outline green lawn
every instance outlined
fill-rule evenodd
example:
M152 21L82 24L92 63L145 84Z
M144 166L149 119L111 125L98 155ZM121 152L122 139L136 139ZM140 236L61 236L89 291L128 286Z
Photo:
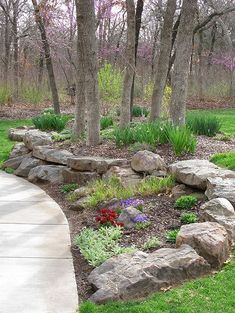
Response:
M212 156L210 160L211 161L217 165L223 167L227 168L231 170L235 170L235 152L228 152L226 153L219 153Z
M232 263L224 267L222 271L212 277L203 278L183 284L183 285L165 293L158 293L151 297L143 301L139 302L113 303L98 306L88 302L81 305L80 309L80 313L223 313L235 313L235 262Z
M11 150L14 144L14 142L10 141L8 138L8 130L9 128L21 126L26 125L32 125L31 120L0 120L0 164L5 161L8 157Z
M216 116L220 119L222 124L221 131L227 133L234 134L235 136L235 109L214 109L212 110L200 110L200 112L205 112L205 114L211 113L212 114ZM195 112L197 112L196 110Z

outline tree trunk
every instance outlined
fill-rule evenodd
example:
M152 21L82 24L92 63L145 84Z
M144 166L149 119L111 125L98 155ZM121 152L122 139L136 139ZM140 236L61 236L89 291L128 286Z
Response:
M38 75L37 84L39 89L42 88L43 75L44 63L44 56L42 51L41 50L39 56L38 71Z
M135 67L136 69L137 61L137 55L138 49L139 37L141 26L143 9L144 5L144 1L143 0L139 0L137 1L136 12L136 20L135 39ZM132 85L131 94L130 113L132 119L132 112L134 97L135 78L135 72L134 72Z
M80 52L79 61L80 69L78 69L78 73L79 77L77 86L80 90L81 93L78 97L79 105L81 105L84 100L84 95L82 94L84 78L83 76L85 73L85 91L87 111L88 115L87 136L87 145L91 146L100 144L100 110L99 101L98 78L97 43L96 32L96 20L95 15L94 0L76 0L78 19L77 17L78 29L78 37L81 37L78 41L78 52ZM82 106L82 114L84 113L84 109Z
M55 113L59 114L60 112L59 100L57 87L56 84L53 65L51 55L49 41L48 43L47 36L45 26L40 12L40 8L37 3L37 0L32 0L33 6L34 6L35 20L40 32L41 36L43 49L44 51L46 66L48 73L49 80L53 103Z
M7 14L5 14L4 19L5 19L5 23L4 28L5 26L4 33L4 53L3 68L4 84L5 88L8 88L9 69L10 50L11 43L10 32L9 28L10 28L9 18Z
M177 36L176 57L175 56L174 70L172 76L172 95L170 107L170 113L171 119L175 125L185 125L186 102L188 85L188 80L190 65L190 60L192 48L192 43L194 24L195 19L197 10L197 0L184 0L183 2L180 23Z
M176 0L168 0L164 19L164 23L161 35L161 41L160 52L157 64L157 70L152 98L151 112L150 119L152 121L156 119L160 118L162 103L167 77L169 62L171 50L172 40L172 32L174 16L176 9Z
M14 62L13 69L14 89L14 96L17 100L18 96L19 90L19 59L18 61L19 56L18 37L18 8L19 2L18 0L13 2L13 17L12 22L13 42L13 56Z
M135 19L135 7L134 0L126 0L127 12L127 37L126 56L126 60L127 64L126 64L124 80L123 85L123 90L121 108L120 123L120 127L126 127L129 125L131 116L130 113L131 95L131 91L133 79L135 68L135 30L136 26Z
M199 32L199 37L198 54L199 61L198 68L198 74L199 92L199 98L201 102L204 98L203 85L203 60L202 56L203 46L203 32L201 29Z
M85 112L86 108L85 81L85 62L84 58L85 54L85 48L83 43L84 33L83 17L84 13L83 11L83 6L81 6L81 2L76 1L77 23L78 34L77 39L77 55L76 78L76 96L75 119L74 128L73 130L75 139L81 137L85 132Z

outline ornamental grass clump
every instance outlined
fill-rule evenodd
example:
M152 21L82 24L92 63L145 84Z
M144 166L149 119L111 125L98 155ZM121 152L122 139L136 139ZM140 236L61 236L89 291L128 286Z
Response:
M103 116L102 118L101 116L100 125L101 130L107 129L108 128L112 126L113 126L114 122L113 124L113 120L112 117L107 116Z
M140 117L142 116L147 117L149 114L149 110L146 109L146 108L138 106L133 106L132 111L132 116L135 117Z
M33 118L32 117L32 121L35 127L43 131L58 131L58 132L62 131L65 127L69 119L68 116L53 114L55 113L45 113L41 115Z
M210 114L200 113L201 112L193 113L194 112L187 114L186 123L187 125L195 134L200 135L204 135L209 137L213 137L214 136L219 132L222 125L219 119L215 116Z
M119 241L122 236L122 229L119 227L109 226L111 227L102 227L97 230L95 230L88 228L83 229L79 235L75 237L74 244L79 248L82 255L87 260L89 264L95 267L101 265L105 261L110 258L116 255L133 252L136 250L134 247L124 247L120 246Z
M174 229L176 230L171 230L167 232L166 231L165 237L167 242L175 243L176 241L177 236L179 232L179 229Z

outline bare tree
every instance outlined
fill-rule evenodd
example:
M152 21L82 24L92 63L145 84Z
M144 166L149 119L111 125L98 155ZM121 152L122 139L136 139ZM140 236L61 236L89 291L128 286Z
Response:
M47 37L46 29L45 27L43 18L40 11L43 6L46 3L41 3L41 5L38 5L37 0L32 0L32 3L34 8L35 20L37 25L40 32L45 58L46 65L48 73L49 80L52 96L53 104L55 112L59 114L60 113L60 109L58 92L55 79L53 64L51 56L50 47Z
M125 128L130 123L131 113L130 115L131 96L131 92L134 74L135 68L135 30L136 26L135 17L135 7L134 0L126 0L127 14L127 35L126 58L126 65L123 86L122 101L121 105L120 126Z
M96 20L95 15L94 0L76 0L78 31L78 52L79 53L78 60L78 75L79 75L77 87L81 88L85 87L85 91L87 114L88 127L87 142L88 145L98 145L100 140L100 110L99 105L98 74L97 50L96 27ZM83 90L78 90L78 106L82 107L82 116L84 112L84 97ZM85 86L82 84L85 79ZM76 128L78 129L78 121ZM83 129L84 125L80 127ZM77 115L78 118L79 111Z
M171 50L172 40L172 31L175 11L176 9L176 0L168 0L164 18L164 23L161 35L160 51L157 64L157 70L152 98L151 113L150 120L154 120L160 117L162 102L165 87L167 78L168 68Z
M171 119L175 125L181 125L185 124L186 99L187 95L188 85L188 79L190 66L190 62L192 47L192 41L193 35L194 25L197 9L197 0L184 0L183 2L180 22L177 36L176 51L176 55L174 64L174 68L172 76L172 95L170 107L170 113Z

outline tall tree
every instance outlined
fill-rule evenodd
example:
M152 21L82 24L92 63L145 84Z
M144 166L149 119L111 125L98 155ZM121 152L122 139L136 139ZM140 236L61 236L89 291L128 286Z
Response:
M53 63L52 61L50 47L43 18L41 13L41 9L45 9L44 7L46 3L43 1L39 4L38 5L37 0L32 0L32 3L34 8L35 20L41 35L42 45L45 57L46 66L48 73L49 81L51 90L54 109L55 113L60 113L60 109L58 92L54 73Z
M136 69L137 62L137 58L139 39L141 26L142 20L142 16L144 5L144 0L137 0L136 11L136 19L135 38L135 67ZM135 78L135 72L134 72L132 85L131 94L131 99L130 110L132 116L132 111L134 96Z
M175 125L185 125L186 100L188 87L188 79L190 67L190 62L192 47L192 40L193 36L194 24L196 16L197 8L197 0L184 0L183 2L180 22L177 36L176 51L173 74L172 75L172 94L170 106L170 113L171 119Z
M79 53L78 60L78 75L81 75L78 80L78 87L81 88L82 81L85 80L85 93L87 113L87 143L89 146L98 145L100 140L100 111L99 100L98 77L97 43L96 32L96 20L95 15L94 0L76 0L78 32L78 53ZM82 90L78 91L78 105L83 108L84 97ZM79 111L77 115L78 118Z
M151 113L150 118L152 121L160 117L163 96L167 78L168 68L171 50L172 40L172 32L175 10L176 12L176 0L168 0L166 9L164 17L164 22L162 30L161 35L160 51L157 63L157 72L156 72L154 88L152 98Z
M135 31L136 27L135 14L135 5L134 0L126 0L127 16L127 36L126 55L125 53L126 61L126 65L123 85L122 100L121 106L120 125L122 127L127 127L130 122L131 116L130 112L131 98L131 92L133 80L135 69Z

